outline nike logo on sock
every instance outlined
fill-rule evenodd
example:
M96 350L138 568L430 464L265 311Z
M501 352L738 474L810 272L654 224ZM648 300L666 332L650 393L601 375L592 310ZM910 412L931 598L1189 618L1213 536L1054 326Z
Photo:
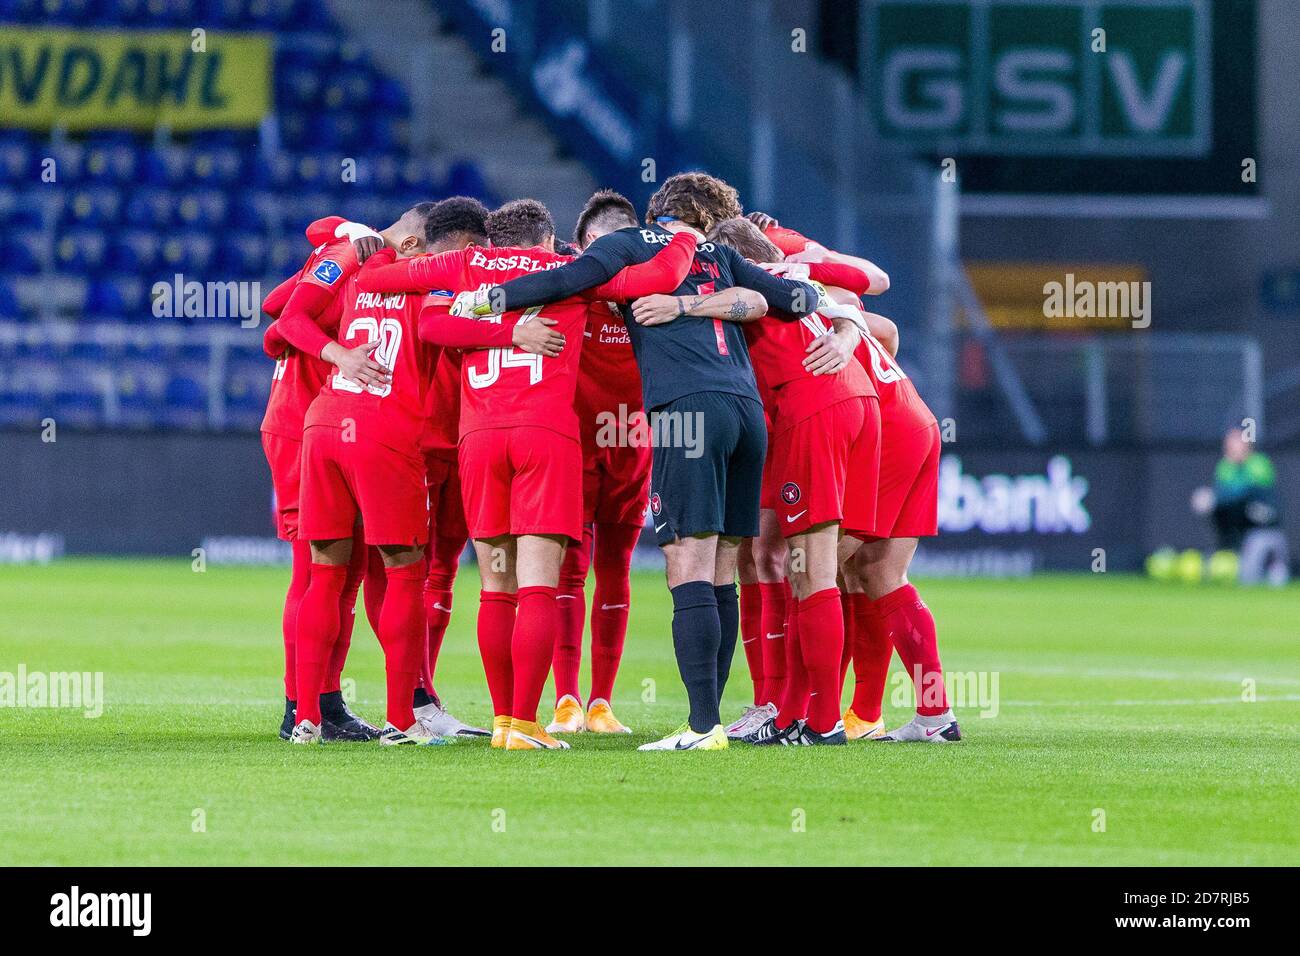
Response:
M784 632L778 632L776 633L770 633L765 635L768 640L776 639L784 637Z
M602 604L601 610L624 609L629 606L626 604L616 604L612 605L608 604Z
M441 604L435 602L432 609L446 613L451 613L451 608L442 606Z

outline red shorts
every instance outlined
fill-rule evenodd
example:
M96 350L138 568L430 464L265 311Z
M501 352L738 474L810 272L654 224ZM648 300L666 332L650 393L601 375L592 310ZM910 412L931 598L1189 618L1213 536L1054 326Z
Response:
M363 523L366 544L414 546L424 543L429 523L423 461L361 437L344 442L342 428L326 425L311 425L305 430L303 442L300 529L301 537L314 541L351 537L358 513Z
M521 426L512 428L480 429L462 437L459 447L459 470L469 536L475 539L489 539L508 534L562 535L579 542L582 537L582 453L578 441L541 426Z
M650 446L616 445L607 447L595 447L585 456L583 474L583 518L585 523L619 524L639 527L644 524L648 503L651 462L651 450Z
M282 540L292 541L298 538L301 461L302 441L267 432L262 432L262 445L270 468L275 496L275 516L277 536Z
M941 438L938 423L932 423L925 427L897 434L891 430L884 435L881 461L875 531L872 537L887 538L923 537L937 534L937 507Z
M424 455L427 493L429 505L430 536L459 539L462 543L469 537L462 497L458 465L455 457L426 451Z
M879 405L876 397L863 397L837 402L774 436L769 454L776 493L775 505L783 536L789 537L829 521L840 521L845 531L869 533L876 523L876 489L881 462Z

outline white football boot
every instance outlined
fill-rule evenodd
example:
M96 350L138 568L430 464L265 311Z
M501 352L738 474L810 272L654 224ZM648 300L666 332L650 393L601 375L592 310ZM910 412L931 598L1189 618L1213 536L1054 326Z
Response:
M755 730L770 717L774 717L777 712L776 706L770 702L760 705L746 707L741 717L726 728L727 737L734 740L743 738Z
M428 746L444 745L450 742L448 738L429 733L418 719L415 723L405 731L400 730L389 722L386 722L380 733L379 741L380 745L387 746L405 745Z
M660 740L637 747L639 751L674 751L697 750L714 750L725 749L729 743L723 726L719 723L705 733L694 732L687 724L683 724L676 732Z
M417 720L430 735L451 737L490 737L492 732L466 724L446 711L436 701L413 709Z
M290 739L293 744L309 744L322 742L322 732L320 726L308 720L304 719L296 724L291 733Z
M915 742L936 743L953 742L961 740L961 732L952 710L948 709L943 714L932 716L915 715L909 722L877 739L882 742Z

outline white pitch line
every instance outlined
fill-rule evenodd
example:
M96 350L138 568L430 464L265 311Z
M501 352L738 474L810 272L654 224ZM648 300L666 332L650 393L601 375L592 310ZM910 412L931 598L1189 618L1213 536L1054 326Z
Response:
M1102 701L1098 700L1080 701L1010 701L1004 700L999 702L1000 708L1015 707L1077 707L1100 706L1202 706L1249 703L1290 702L1300 701L1300 694L1273 696L1260 696L1250 702L1243 701L1240 696L1196 699L1159 699Z
M1074 677L1121 677L1139 679L1168 680L1197 680L1209 682L1231 681L1239 684L1242 680L1251 679L1259 683L1294 685L1300 686L1300 678L1267 675L1262 667L1260 672L1253 674L1237 674L1144 670L1131 670L1096 668L1084 669L1073 669L1067 666L1035 666L1031 665L1000 668L983 668L979 670L998 671L1003 675L1031 674L1052 676L1056 675Z

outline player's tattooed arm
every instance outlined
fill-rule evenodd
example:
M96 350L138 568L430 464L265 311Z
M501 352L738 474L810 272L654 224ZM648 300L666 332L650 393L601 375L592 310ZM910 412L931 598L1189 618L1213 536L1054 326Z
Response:
M695 317L740 322L752 321L766 314L768 307L767 302L761 294L752 290L739 288L731 288L707 295L685 296L653 295L637 299L632 306L634 322L643 326L661 325L683 317Z

